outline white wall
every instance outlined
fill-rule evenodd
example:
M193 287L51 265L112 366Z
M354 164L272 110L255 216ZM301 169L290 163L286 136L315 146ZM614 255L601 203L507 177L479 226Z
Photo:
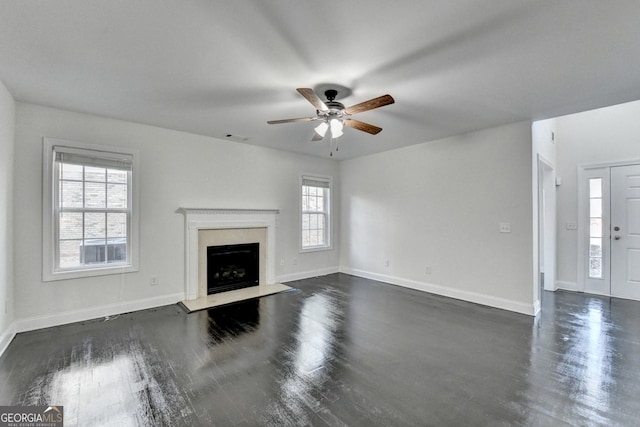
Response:
M300 254L298 250L299 174L303 172L326 175L334 177L335 193L339 193L338 166L337 162L149 126L22 103L18 103L16 119L15 179L15 249L16 317L22 319L22 329L75 320L82 317L173 301L184 291L184 217L176 212L177 207L280 209L277 225L277 277L283 279L306 276L318 272L336 270L339 262L339 245L330 251ZM131 147L140 151L140 272L134 273L44 283L41 279L42 205L42 140L44 136L100 144ZM150 286L151 275L158 277L159 286ZM337 225L334 229L334 243L340 233Z
M528 314L534 314L533 288L532 193L532 139L530 122L522 122L342 162L340 169L342 191L341 240L341 269L346 272ZM499 233L500 222L511 222L512 233ZM431 266L431 274L426 274L426 266Z
M569 289L580 289L577 283L577 255L578 235L576 230L566 230L566 222L578 222L577 173L578 165L627 160L640 159L640 100L619 105L556 118L557 136L557 174L562 180L562 185L558 187L557 196L558 243L557 250L557 278L559 287Z
M13 317L13 220L13 180L15 105L13 98L1 81L0 83L0 355L13 336L11 329Z

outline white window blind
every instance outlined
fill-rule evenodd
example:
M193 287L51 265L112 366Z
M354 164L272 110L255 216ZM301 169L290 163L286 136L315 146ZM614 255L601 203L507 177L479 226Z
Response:
M329 184L330 184L328 180L320 180L316 178L303 177L302 181L302 185L304 186L320 188L329 188Z
M58 146L54 146L53 149L55 153L55 161L67 164L101 167L122 170L131 170L133 163L133 156L126 154L106 152L91 150L82 150L70 147Z

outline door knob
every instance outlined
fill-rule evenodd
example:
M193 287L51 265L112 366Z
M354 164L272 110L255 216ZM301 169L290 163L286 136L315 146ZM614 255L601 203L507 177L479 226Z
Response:
M614 231L619 231L620 229L620 227L619 226L615 226L614 229Z
M615 235L614 238L616 240L620 240L621 238L621 236L619 235Z

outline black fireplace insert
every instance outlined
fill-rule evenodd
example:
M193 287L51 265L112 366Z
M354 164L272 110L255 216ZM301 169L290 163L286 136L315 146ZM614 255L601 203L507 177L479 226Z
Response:
M259 243L216 246L207 246L207 294L211 294L255 286L259 285Z

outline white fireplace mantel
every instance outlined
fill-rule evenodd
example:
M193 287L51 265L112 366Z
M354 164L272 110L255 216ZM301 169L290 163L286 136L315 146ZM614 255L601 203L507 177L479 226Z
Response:
M280 210L272 209L225 209L191 208L180 207L177 211L185 216L185 300L195 300L198 296L198 231L209 229L261 228L266 228L267 232L266 257L265 265L266 273L266 285L275 284L275 239L276 217Z

